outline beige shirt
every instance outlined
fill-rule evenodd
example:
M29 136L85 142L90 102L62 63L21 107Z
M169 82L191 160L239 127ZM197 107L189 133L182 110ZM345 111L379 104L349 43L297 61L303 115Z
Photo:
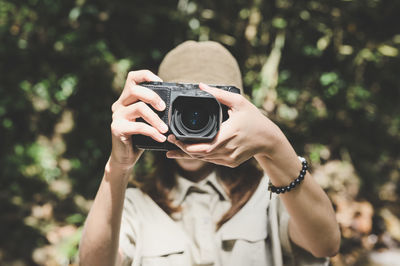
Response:
M289 239L288 230L289 216L279 198L276 194L270 199L268 191L268 177L264 176L255 192L243 208L228 221L217 232L215 226L222 216L231 206L229 198L215 173L213 173L199 183L194 183L181 177L177 176L177 186L172 190L173 204L182 206L182 211L169 216L148 196L137 189L131 188L127 189L126 193L120 233L120 247L124 255L124 265L140 266L164 265L179 266L183 265L244 266L314 265L328 265L327 259L316 259L308 253L292 244Z

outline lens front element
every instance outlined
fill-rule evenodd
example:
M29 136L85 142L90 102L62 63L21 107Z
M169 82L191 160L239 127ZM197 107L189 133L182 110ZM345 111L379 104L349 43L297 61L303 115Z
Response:
M184 126L189 130L197 131L202 129L207 125L209 120L210 120L210 116L207 110L198 105L195 105L191 106L185 106L185 107L182 112L182 120L183 126Z

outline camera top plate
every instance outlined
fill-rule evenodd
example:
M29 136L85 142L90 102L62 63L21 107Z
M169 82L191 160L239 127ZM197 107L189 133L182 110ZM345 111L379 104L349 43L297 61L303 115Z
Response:
M138 85L145 85L146 87L158 89L163 89L167 88L173 90L181 90L179 91L185 90L189 90L198 89L201 91L198 84L190 83L181 83L163 82L159 82L152 81L148 82L143 82ZM220 85L208 84L208 86L217 88L222 89L226 91L235 93L240 94L240 89L234 86L230 85Z

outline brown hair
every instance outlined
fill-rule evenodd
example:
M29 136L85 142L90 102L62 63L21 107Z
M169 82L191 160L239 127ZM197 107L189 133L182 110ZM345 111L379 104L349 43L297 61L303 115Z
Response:
M164 152L146 152L145 157L146 168L151 169L149 173L145 174L136 172L134 180L132 184L140 189L147 194L169 215L180 211L180 207L172 206L172 200L169 196L169 193L176 184L175 174L178 169L175 160L167 159ZM243 207L253 194L257 187L263 175L262 170L257 165L254 159L250 159L239 166L235 168L231 168L217 165L216 167L217 175L228 189L228 195L231 201L231 207L223 216L217 224L217 230L230 219Z

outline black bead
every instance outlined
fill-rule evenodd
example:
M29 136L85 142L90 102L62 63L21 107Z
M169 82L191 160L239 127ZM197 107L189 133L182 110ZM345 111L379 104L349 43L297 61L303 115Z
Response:
M268 190L274 193L278 194L288 192L295 188L295 186L302 182L302 180L304 180L308 167L308 165L306 161L302 161L302 168L300 172L298 177L294 180L287 186L279 187L275 187L270 181L269 183Z

